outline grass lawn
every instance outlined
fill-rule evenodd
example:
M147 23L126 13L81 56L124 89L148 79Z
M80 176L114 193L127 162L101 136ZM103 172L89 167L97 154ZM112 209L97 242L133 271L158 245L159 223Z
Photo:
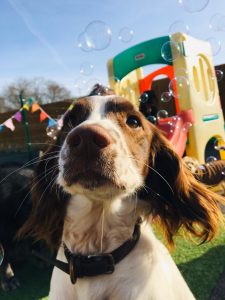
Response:
M195 245L192 243L187 241L180 237L177 238L176 243L176 249L172 254L178 266L191 289L195 296L199 300L208 300L212 289L214 288L221 273L225 267L225 230L212 242L202 245ZM15 269L17 276L22 284L21 289L7 293L0 292L0 300L38 300L43 299L47 300L47 298L51 273L51 269L43 269L41 270L31 264L18 264Z

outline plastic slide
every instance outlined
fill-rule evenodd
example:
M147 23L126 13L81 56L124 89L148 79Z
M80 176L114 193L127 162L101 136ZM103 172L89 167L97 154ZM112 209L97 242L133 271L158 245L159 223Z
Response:
M165 135L172 144L176 151L178 155L182 157L184 153L188 136L188 132L190 127L194 122L194 118L192 110L187 110L179 113L175 116L168 118L158 120L157 127L162 130L165 134Z

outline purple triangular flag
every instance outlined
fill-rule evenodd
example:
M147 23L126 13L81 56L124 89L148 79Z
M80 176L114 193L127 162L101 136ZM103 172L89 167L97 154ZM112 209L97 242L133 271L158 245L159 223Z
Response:
M19 122L23 121L22 120L22 115L20 111L19 111L13 116L14 118L15 119Z

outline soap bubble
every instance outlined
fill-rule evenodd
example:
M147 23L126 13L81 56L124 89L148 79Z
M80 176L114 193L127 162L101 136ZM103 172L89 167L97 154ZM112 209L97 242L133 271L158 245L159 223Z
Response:
M92 90L94 86L95 85L97 84L102 85L101 81L97 78L93 78L89 79L86 83L86 94L89 94Z
M131 99L134 97L135 92L132 86L126 86L128 87L124 87L120 88L121 96L126 98Z
M84 96L86 93L86 86L87 82L84 78L78 77L80 78L75 79L74 86L75 92L75 96L77 97Z
M225 31L225 15L222 15L219 20L218 27L218 31Z
M171 95L175 96L174 89L174 84L176 87L178 99L180 97L180 93L188 93L189 83L188 79L187 78L183 76L178 76L180 77L175 77L170 81L169 86L169 91L171 94Z
M214 14L210 19L209 24L209 28L215 31L219 31L220 29L219 30L220 19L224 16L218 13Z
M0 242L0 266L2 264L4 257L4 249L2 244Z
M84 75L88 76L92 74L94 69L94 65L92 63L88 62L83 62L80 66L80 72L83 76Z
M179 4L183 7L184 10L190 13L193 13L203 11L201 10L205 9L209 2L209 0L178 0Z
M212 53L213 56L217 55L220 52L221 48L221 43L219 39L218 41L218 39L214 37L211 37L205 40L210 43L211 47Z
M85 52L89 52L92 51L92 47L91 49L90 44L88 44L87 37L85 33L86 32L82 32L78 37L78 46L81 50Z
M179 32L186 33L184 34L189 34L189 27L186 23L185 25L185 22L181 20L178 20L174 22L170 25L169 29L169 33L171 34Z
M206 163L209 163L217 161L217 158L213 156L210 156L206 158Z
M142 93L139 99L139 102L146 103L148 101L149 97L148 93L144 92L145 93Z
M167 62L171 62L175 60L180 56L181 52L181 51L180 47L178 43L171 41L169 41L164 43L161 49L161 55L163 59Z
M177 77L181 77L179 76L186 77L187 77L188 73L186 69L184 68L176 68L175 75Z
M225 168L223 168L221 172L221 175L225 176Z
M111 41L111 34L112 36L111 30L108 25L101 21L94 21L90 23L89 23L85 29L85 36L87 41L87 45L91 48L95 50L103 50L108 47Z
M121 40L121 41L126 43L129 42L133 39L134 31L131 29L127 27L122 28L120 29L118 39Z
M151 115L149 115L148 117L147 115L147 119L153 124L156 124L157 122L157 120L155 116Z
M113 89L117 95L119 93L120 83L120 79L114 76L110 76L108 80L108 83L109 81L108 87Z
M165 103L169 102L172 98L172 93L170 92L163 92L161 95L161 101Z
M218 82L222 80L223 76L223 71L221 70L217 70L219 69L215 70L216 77Z
M190 128L191 126L192 128L192 123L190 122L185 122L182 129L184 130L182 131L188 132Z
M221 138L217 138L219 139L215 139L214 145L214 149L218 151L225 151L225 141Z
M214 14L211 18L209 22L209 28L215 31L225 31L225 15L224 15L217 13L215 14Z
M157 119L163 119L168 117L168 112L165 110L159 110L157 113Z

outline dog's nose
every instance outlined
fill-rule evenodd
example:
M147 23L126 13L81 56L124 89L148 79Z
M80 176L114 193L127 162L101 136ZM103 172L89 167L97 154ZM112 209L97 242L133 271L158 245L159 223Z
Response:
M85 125L87 126L82 126L77 128L70 132L67 138L67 144L75 150L80 151L84 150L82 149L98 150L102 149L108 146L112 143L113 143L113 139L112 138L105 129L100 126L96 125Z

